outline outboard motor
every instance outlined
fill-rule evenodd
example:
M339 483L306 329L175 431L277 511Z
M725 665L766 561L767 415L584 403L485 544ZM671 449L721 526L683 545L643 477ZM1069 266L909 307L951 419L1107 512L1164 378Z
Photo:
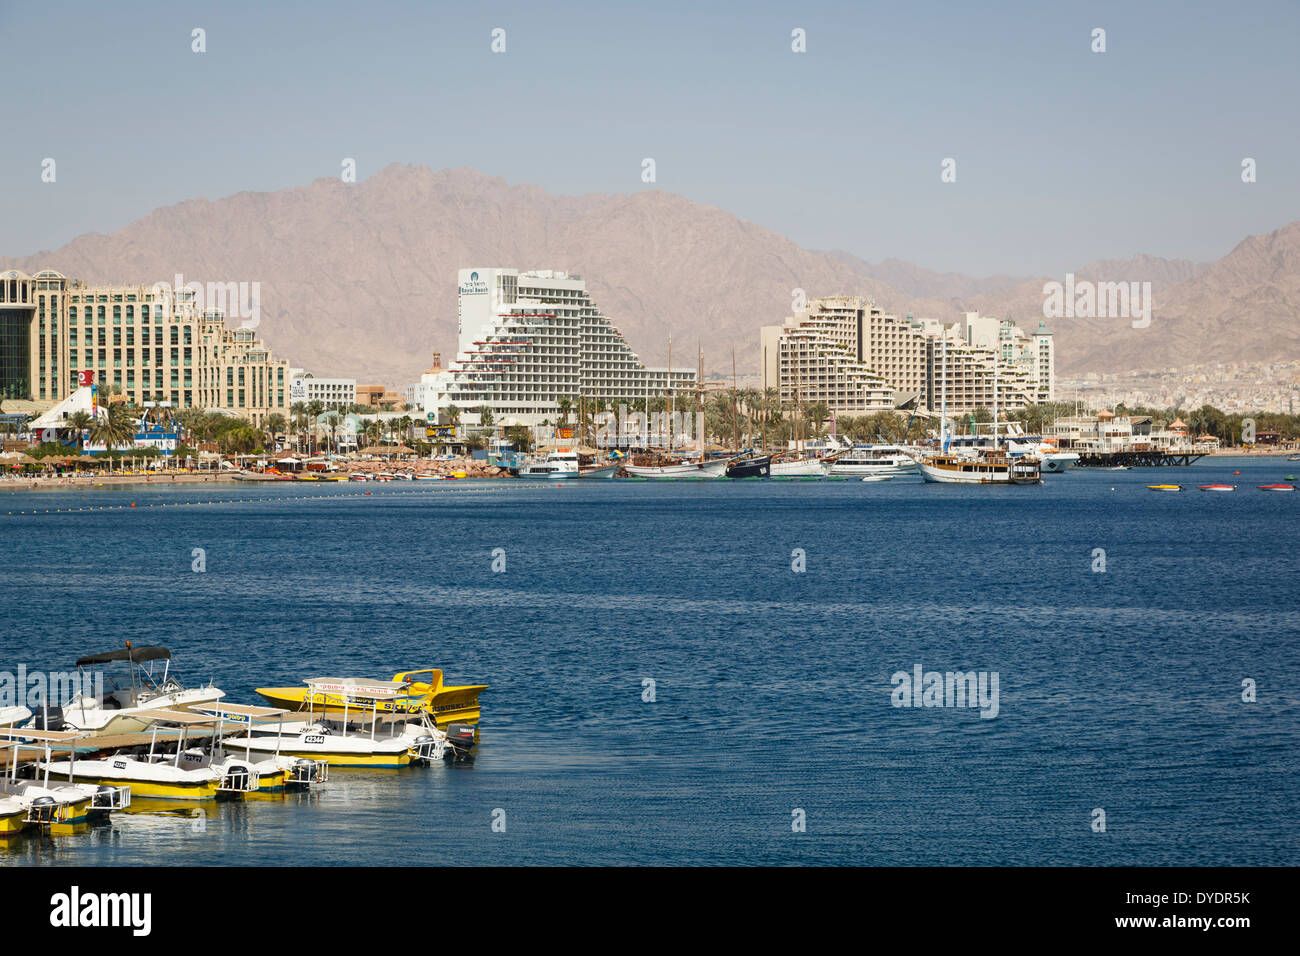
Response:
M49 705L35 710L29 726L36 730L50 731L61 730L64 725L63 706Z
M41 796L34 799L29 806L27 820L42 825L47 825L58 822L58 815L59 807L57 801L51 796Z
M474 725L459 723L448 724L445 731L448 743L453 747L458 754L465 754L475 745L476 729Z

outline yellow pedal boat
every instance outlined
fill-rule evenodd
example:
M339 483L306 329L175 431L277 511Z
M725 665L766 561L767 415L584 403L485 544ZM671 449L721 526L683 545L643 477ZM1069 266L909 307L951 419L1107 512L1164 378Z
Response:
M440 730L453 723L477 724L480 718L479 696L489 685L447 685L443 683L443 672L437 668L396 673L391 682L358 678L338 679L332 683L325 679L314 680L311 687L257 688L256 693L274 706L294 711L311 711L331 715L341 715L345 709L370 708L375 703L379 715L426 713ZM387 699L395 684L400 686L400 695L393 699ZM365 692L368 685L373 685L375 700Z

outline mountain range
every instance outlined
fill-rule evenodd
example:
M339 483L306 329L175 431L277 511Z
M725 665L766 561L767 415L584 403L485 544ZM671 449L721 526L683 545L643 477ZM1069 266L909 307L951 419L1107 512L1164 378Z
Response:
M616 195L559 196L473 171L393 164L357 184L322 178L304 187L187 201L158 209L110 234L84 234L58 249L0 261L0 268L53 269L91 282L170 283L176 274L203 282L260 282L260 336L281 356L319 375L341 375L398 386L415 381L436 350L449 362L456 348L456 271L463 267L551 268L581 274L597 304L648 364L664 364L671 335L675 365L694 365L697 340L704 351L706 373L730 377L732 347L742 374L759 369L759 326L780 323L790 312L794 289L809 295L864 294L887 311L954 321L968 309L1011 318L1032 329L1043 317L1044 283L1066 277L977 277L931 271L893 258L874 265L843 251L813 251L727 212L658 190ZM1076 279L1151 282L1155 305L1150 327L1134 329L1128 319L1052 318L1059 374L1170 368L1210 362L1281 360L1300 358L1300 221L1270 233L1245 238L1225 257L1209 264L1144 255L1081 265Z

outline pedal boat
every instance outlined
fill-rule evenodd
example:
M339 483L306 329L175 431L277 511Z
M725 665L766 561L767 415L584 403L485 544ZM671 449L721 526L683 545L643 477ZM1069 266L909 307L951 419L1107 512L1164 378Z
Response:
M0 740L0 751L10 751L9 773L0 782L0 797L16 799L27 808L25 821L28 825L45 828L77 827L129 805L130 794L127 788L52 779L49 764L53 744L66 745L74 754L76 742L83 738L74 733L32 729L0 731L10 739ZM17 762L19 753L23 748L33 749L43 754L45 763L37 766L45 772L34 779L17 777Z
M43 765L49 772L78 782L117 787L128 786L133 799L155 799L200 801L226 797L236 797L258 790L257 775L242 768L223 769L212 766L188 768L181 766L181 756L185 751L188 731L213 726L216 722L212 717L188 712L153 710L140 713L149 721L153 734L148 752L143 758L121 753L98 759L47 761ZM175 753L165 753L158 750L158 728L164 724L176 725L180 731Z
M440 730L420 711L410 714L389 711L381 716L380 703L394 704L404 698L399 688L385 690L369 681L364 687L365 698L342 692L342 719L331 719L324 713L308 710L308 720L290 723L276 719L274 725L250 726L246 735L226 739L225 744L229 749L325 761L331 767L382 768L403 768L414 762L429 762L442 758L451 746L445 733ZM308 704L324 694L323 684L340 691L338 678L308 679ZM390 724L383 734L379 729L381 720ZM398 720L403 722L400 730L392 724Z
M359 704L368 708L373 697L377 702L379 715L427 713L439 729L445 730L450 723L477 724L480 718L479 696L489 685L469 685L451 686L443 684L443 672L437 668L396 673L391 682L359 678L315 678L305 687L257 688L256 693L273 706L286 708L291 711L313 711L328 715L342 715L350 697L353 710ZM401 692L394 698L383 696L393 692Z
M98 698L82 692L61 708L52 708L46 728L52 724L87 735L104 736L148 732L153 722L144 716L147 712L157 710L187 711L198 705L217 701L225 696L224 692L210 684L205 687L186 689L170 672L171 653L167 648L148 646L134 647L128 642L125 648L83 657L75 663L83 672L81 685L83 689L91 685L87 668L110 663L126 662L126 673L109 677L104 693ZM156 673L158 660L164 662L160 674Z

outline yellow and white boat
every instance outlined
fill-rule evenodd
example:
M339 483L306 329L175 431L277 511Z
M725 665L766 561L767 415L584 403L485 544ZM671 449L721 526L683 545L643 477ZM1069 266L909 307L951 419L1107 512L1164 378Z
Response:
M17 730L0 728L0 734L9 738L0 741L0 751L7 750L10 756L9 773L0 783L0 797L11 797L28 807L27 823L41 827L76 827L129 805L129 789L67 780L51 779L49 764L52 744L57 743L72 748L83 738L74 733L28 729ZM20 751L25 748L44 752L44 774L34 779L20 778L17 774L17 762Z
M404 699L401 683L371 682L356 684L335 677L306 680L308 705L326 696L326 689L340 697L339 717L332 717L318 710L309 710L307 720L290 723L273 717L273 723L250 724L245 735L224 740L226 748L258 754L283 755L326 762L330 767L393 768L440 759L452 749L446 733L437 728L423 711L408 713L392 710L391 706ZM390 705L386 713L379 708ZM388 724L381 732L380 723Z
M0 797L0 839L16 836L26 829L27 808L19 801L12 797Z
M312 711L331 716L341 714L346 707L369 709L372 698L377 701L379 715L390 715L425 713L444 731L450 723L477 724L480 718L479 696L489 685L445 685L441 669L426 669L396 673L391 681L372 680L363 678L317 678L310 681L308 687L285 687L259 688L255 691L272 705L294 711Z
M212 717L187 712L155 710L142 712L141 716L149 720L154 730L148 754L142 758L120 753L100 759L75 760L75 755L66 761L44 761L42 767L54 775L78 782L114 787L128 786L133 798L203 801L226 795L235 797L258 789L257 775L242 768L221 768L210 766L187 768L181 766L181 755L186 749L187 730L216 724ZM160 723L178 726L181 732L174 755L157 751L157 734Z
M227 773L242 770L256 774L259 793L278 793L291 790L303 790L327 780L328 766L327 761L276 753L255 752L247 745L242 752L225 745L224 724L228 722L237 726L251 726L253 722L277 720L287 713L282 709L246 706L222 702L202 707L203 711L215 717L218 723L212 746L191 748L182 752L180 763L184 767L215 766Z

